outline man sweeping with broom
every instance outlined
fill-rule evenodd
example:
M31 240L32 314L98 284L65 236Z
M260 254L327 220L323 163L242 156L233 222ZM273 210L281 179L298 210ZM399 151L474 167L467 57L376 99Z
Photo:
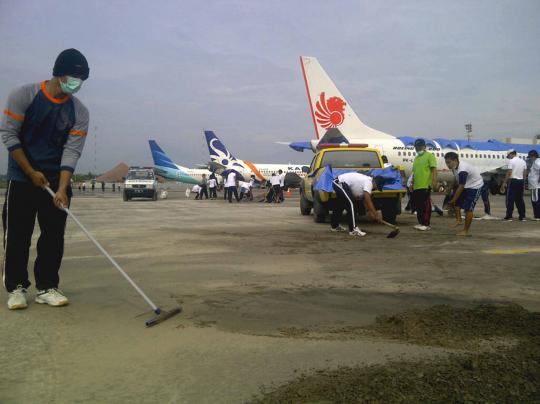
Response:
M61 208L69 206L71 195L70 180L83 149L89 123L89 112L82 102L73 96L89 76L89 68L86 58L77 49L66 49L58 55L53 70L53 76L50 80L24 85L13 90L9 96L1 118L0 131L3 141L9 152L9 159L7 175L8 182L5 202L3 210L4 246L3 281L9 294L8 309L23 309L27 307L26 292L30 284L27 269L30 243L37 215L41 233L37 245L37 256L34 267L34 273L37 291L36 302L53 306L63 306L68 304L68 300L59 290L59 270L63 256L66 212ZM54 199L46 192L46 185L54 190Z
M374 179L366 175L355 172L350 172L339 175L333 182L333 188L336 193L336 197L335 206L332 213L331 228L333 232L347 231L339 223L343 210L346 210L350 236L357 236L361 237L367 235L360 228L356 226L354 203L355 200L363 201L367 213L370 218L376 222L382 224L383 222L381 213L376 210L371 197L372 190L377 188L377 182L374 183Z

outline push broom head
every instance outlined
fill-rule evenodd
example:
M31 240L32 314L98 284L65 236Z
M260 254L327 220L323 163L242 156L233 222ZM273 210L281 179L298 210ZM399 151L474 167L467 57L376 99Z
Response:
M147 327L151 327L160 323L182 312L182 308L179 306L169 311L166 311L158 308L155 312L156 316L146 321L146 323L145 323Z
M396 227L395 229L390 232L387 236L387 238L394 238L398 235L400 231L399 228Z

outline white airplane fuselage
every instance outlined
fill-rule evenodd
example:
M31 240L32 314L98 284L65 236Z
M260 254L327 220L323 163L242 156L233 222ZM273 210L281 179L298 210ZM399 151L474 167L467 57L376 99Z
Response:
M508 160L505 151L478 150L467 148L458 150L449 148L435 147L431 145L426 148L429 152L433 153L437 161L437 167L438 179L441 181L450 181L453 177L452 171L447 168L444 158L444 155L449 152L456 152L459 156L460 160L466 161L478 168L481 173L490 173L507 167ZM349 140L351 144L366 144L370 147L379 149L381 153L387 157L389 162L395 166L401 166L404 170L407 177L411 175L416 152L413 146L405 146L403 142L397 138L391 139L371 139L367 138L357 139L350 137ZM519 157L525 159L527 154L522 153L518 153Z
M315 130L316 139L310 141L312 150L316 151L319 143L334 143L364 144L368 147L379 149L382 154L387 156L389 162L395 166L402 166L407 176L411 174L416 152L413 146L415 137L397 137L372 128L361 121L351 106L322 67L316 58L312 57L301 56L300 61L311 114ZM519 158L525 159L529 150L535 148L539 150L539 145L519 145L507 144L493 140L479 142L436 138L426 140L427 150L435 155L437 162L438 180L443 181L450 181L454 176L445 164L444 155L448 152L454 152L458 154L460 160L466 161L477 167L486 180L494 179L500 181L508 163L506 156L509 149L517 149ZM299 149L305 149L305 145L299 145Z

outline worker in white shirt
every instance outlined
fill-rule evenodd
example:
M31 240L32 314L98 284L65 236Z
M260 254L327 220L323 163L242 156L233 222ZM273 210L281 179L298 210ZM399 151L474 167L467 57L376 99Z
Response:
M465 211L465 220L464 229L456 235L463 236L470 236L470 228L474 215L474 209L477 202L480 197L484 183L483 179L478 169L472 165L464 161L460 161L457 153L453 152L449 152L444 155L447 167L452 170L456 179L458 186L449 204L454 207L456 218L456 225L461 225L462 223L460 207Z
M272 199L275 203L279 203L280 202L279 198L281 186L280 188L280 180L279 176L276 175L276 173L272 173L272 175L270 181L272 189L271 191L272 195Z
M506 215L504 219L506 221L512 221L512 217L515 203L518 210L519 218L520 221L525 221L524 184L524 177L526 169L526 162L518 157L516 150L512 149L508 151L507 156L510 160L508 164L508 170L505 178L501 186L501 193L503 193L506 188Z
M373 180L371 177L355 172L350 172L338 176L333 183L333 188L336 193L335 207L332 212L331 221L331 231L336 232L347 231L339 223L344 209L346 210L350 236L364 236L367 234L357 227L355 218L354 201L357 200L363 201L366 212L369 217L378 223L382 223L382 215L375 208L371 196L372 191L374 187Z
M245 195L249 200L251 193L251 186L252 186L250 182L243 182L241 185L240 191L240 195L239 197L240 201L242 201ZM251 200L253 199L251 195Z
M200 198L200 196L201 186L198 184L196 184L192 187L191 192L196 194L195 198L196 200Z
M540 221L540 161L538 152L535 150L531 150L528 154L528 159L530 163L530 167L528 170L528 185L531 192L531 199L534 215L533 221Z
M212 173L209 178L208 183L209 195L211 200L217 198L217 180L214 174Z
M280 189L279 198L280 202L284 202L284 194L285 182L285 178L286 174L280 169L279 171L278 169L278 175L280 183Z
M239 202L240 201L237 188L236 179L237 174L233 171L231 171L227 176L227 177L225 185L227 191L229 204L230 203L232 203L232 199L233 193L237 202Z

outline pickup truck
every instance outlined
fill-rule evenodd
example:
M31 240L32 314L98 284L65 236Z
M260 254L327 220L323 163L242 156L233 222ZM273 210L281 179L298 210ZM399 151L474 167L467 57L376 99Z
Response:
M380 152L376 149L364 147L347 147L333 146L320 149L315 155L309 168L309 174L303 178L300 188L300 210L302 215L310 215L313 209L315 222L320 223L325 222L327 216L332 209L336 197L335 193L329 193L319 190L314 190L313 187L319 178L325 166L331 165L333 169L341 169L352 170L362 173L373 169L382 168L383 164ZM405 188L398 190L376 190L371 194L376 209L381 211L384 221L395 224L397 215L401 214L401 200L406 192ZM360 203L359 210L360 215L365 215L364 205Z

